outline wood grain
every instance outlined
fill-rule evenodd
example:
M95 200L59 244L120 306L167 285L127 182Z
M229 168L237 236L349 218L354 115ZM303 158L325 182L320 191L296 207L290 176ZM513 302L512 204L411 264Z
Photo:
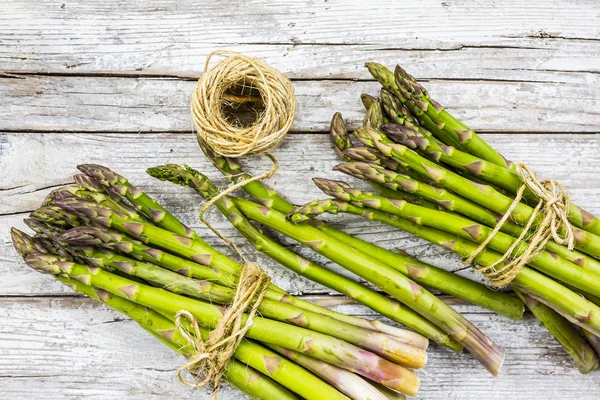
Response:
M145 78L26 76L20 79L0 77L0 96L5 100L5 110L0 121L0 130L129 132L190 131L189 99L196 82L170 78ZM573 83L435 80L425 83L431 95L458 117L474 129L487 132L600 132L600 85ZM378 94L381 85L373 81L294 81L297 98L297 114L293 129L297 131L322 132L327 129L333 112L341 111L351 127L356 127L365 115L359 99L360 92Z

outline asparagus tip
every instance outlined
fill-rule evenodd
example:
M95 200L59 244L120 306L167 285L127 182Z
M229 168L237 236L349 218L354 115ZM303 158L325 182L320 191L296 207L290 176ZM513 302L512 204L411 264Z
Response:
M51 254L38 251L32 251L24 257L25 263L32 268L41 273L53 275L58 275L62 274L70 268L74 264L65 261L65 258Z
M87 226L73 228L67 231L60 236L60 240L64 242L69 244L82 246L95 245L105 242L106 241L102 240L103 235L109 235L109 233L99 228Z
M351 188L351 186L344 182L322 178L314 178L313 180L317 187L321 190L326 194L337 198L341 200L348 200L346 190Z
M152 177L158 179L162 181L167 181L178 184L182 184L185 180L184 176L185 170L182 166L175 164L166 164L153 167L147 168L146 173Z
M343 152L347 149L352 147L352 143L348 135L346 126L341 114L342 113L336 112L333 116L330 125L330 137L333 144L334 145L334 149L339 156L343 158L344 156Z
M149 168L146 170L147 174L162 181L167 181L184 186L189 186L193 187L196 186L193 181L202 181L208 178L198 171L186 165L166 164Z
M107 167L101 165L95 164L81 164L77 165L77 169L83 173L101 182L105 182L109 184L113 184L126 181L124 177L113 171Z
M360 96L361 101L366 110L368 110L373 103L377 100L377 98L366 93L362 93Z
M24 232L14 227L11 227L11 237L13 246L21 257L23 257L29 253L35 250L35 246L33 240L33 238Z

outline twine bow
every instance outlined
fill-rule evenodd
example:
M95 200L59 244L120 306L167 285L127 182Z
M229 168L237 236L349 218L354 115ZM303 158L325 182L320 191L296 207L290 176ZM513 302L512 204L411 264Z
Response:
M524 183L519 189L513 202L488 236L464 262L471 265L476 257L481 253L500 230L520 202L527 188L540 199L527 223L519 236L499 260L488 266L472 267L477 271L482 273L494 286L502 288L510 284L522 268L538 256L544 249L548 241L552 239L559 244L567 245L568 249L572 250L574 246L574 239L573 228L568 220L569 200L562 187L559 183L553 180L538 180L534 172L526 165L522 163L517 166L517 171L522 178ZM524 251L517 257L512 257L513 252L524 243L528 244ZM531 229L538 220L541 214L542 218L532 234Z
M204 341L198 322L192 313L186 310L180 310L175 316L175 325L182 335L194 349L195 353L191 356L187 362L178 368L177 377L183 384L197 388L201 388L212 382L213 388L213 399L215 399L220 386L220 380L225 372L229 361L248 330L252 325L254 316L263 299L271 279L266 274L259 266L253 263L245 263L242 268L238 285L232 303L225 311L217 326L207 336ZM197 378L189 381L182 375L185 370Z

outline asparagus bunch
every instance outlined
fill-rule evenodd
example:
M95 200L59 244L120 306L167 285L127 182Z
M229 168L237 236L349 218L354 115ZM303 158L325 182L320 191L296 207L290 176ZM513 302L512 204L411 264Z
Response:
M192 347L177 328L173 321L158 312L122 297L116 296L104 290L87 285L82 281L63 274L55 275L57 280L68 286L73 290L105 304L135 321L143 328L173 350L186 357L190 357L193 351ZM276 382L254 368L264 369L265 363L256 362L247 355L258 352L259 357L268 357L276 354L269 354L268 350L257 344L247 341L242 343L236 352L235 358L229 361L225 375L226 381L251 397L257 399L270 399L274 398L297 399L295 395ZM11 232L13 241L20 255L24 257L32 257L36 254L47 254L52 248L41 246L39 237L33 238L23 232L13 228ZM286 379L291 381L292 375L283 367L280 372L287 375ZM287 369L296 369L294 364L290 363ZM298 369L292 373L304 373L304 369ZM288 361L281 359L284 363Z
M474 132L458 121L428 95L425 89L398 66L395 74L378 64L368 63L367 68L382 85L381 98L382 110L376 106L376 98L365 104L369 118L363 127L354 131L354 136L364 147L354 147L339 113L334 116L331 126L334 148L344 161L333 169L370 182L380 194L362 191L343 182L315 178L316 185L335 199L315 201L293 211L289 220L299 223L322 213L350 213L398 227L469 258L482 242L487 247L473 261L482 267L495 268L505 252L513 260L527 251L531 236L525 227L536 207L541 207L538 196L527 187L522 190L523 180L511 162L506 160ZM573 226L575 250L552 240L547 241L538 256L528 261L513 280L511 286L528 307L559 341L573 358L582 374L597 368L597 358L592 350L600 333L598 325L600 268L600 239L597 228L597 217L569 203L568 217ZM510 217L492 237L492 230L510 207ZM523 193L521 202L511 207L517 192ZM541 215L528 225L534 228L541 222ZM384 118L394 122L383 124Z
M198 321L199 331L192 324L184 323L184 327L193 339L206 338L223 316L224 309L232 300L243 266L215 250L153 199L119 175L102 166L83 165L79 167L86 175L76 177L77 186L59 189L53 192L26 222L37 234L33 237L13 228L12 234L14 246L28 265L42 273L49 274L78 291L103 302L130 317L170 347L187 356L194 354L194 348L175 324L178 312L185 310ZM266 290L255 316L243 315L242 324L251 318L250 327L225 372L226 379L254 398L361 399L387 399L386 390L414 395L419 388L419 377L412 371L425 365L427 340L418 334L374 321L343 315L296 298L271 284Z

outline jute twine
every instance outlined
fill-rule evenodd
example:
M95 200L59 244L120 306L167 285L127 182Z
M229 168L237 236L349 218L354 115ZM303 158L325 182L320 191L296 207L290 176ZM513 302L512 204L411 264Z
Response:
M476 257L481 253L500 230L520 202L527 188L537 196L539 200L521 234L504 254L494 264L487 266L473 266L474 269L480 272L496 287L503 288L510 284L522 268L538 256L544 249L548 241L552 239L559 244L567 245L568 249L572 250L574 246L574 239L573 228L568 220L569 200L562 187L559 183L553 180L538 180L534 172L526 165L521 163L517 167L517 171L522 178L524 183L519 189L511 205L490 234L464 262L471 265ZM512 253L524 243L527 245L525 249L519 256L513 257ZM532 228L541 214L543 218L532 232Z
M217 325L208 335L207 340L203 339L197 320L192 313L186 310L180 310L175 316L175 324L182 335L194 349L194 353L187 362L178 368L177 377L184 384L196 388L200 388L212 383L213 389L213 399L216 398L220 385L220 380L225 372L229 361L248 330L252 325L253 319L270 283L270 279L260 267L253 263L244 263L242 268L238 285L234 298ZM187 380L182 374L186 370L194 376L196 380ZM182 319L183 317L191 327L191 333ZM243 315L247 310L247 316Z
M229 306L215 329L210 332L207 339L203 340L199 326L193 314L186 310L179 311L175 317L176 327L193 347L195 353L176 371L181 383L198 388L212 383L215 398L228 363L249 328L270 284L270 278L257 264L248 262L234 244L211 225L203 216L208 208L221 198L252 181L270 178L278 170L278 161L268 152L277 146L289 131L295 116L295 97L293 87L286 76L261 61L235 52L220 50L210 54L206 61L204 73L198 82L191 101L191 114L199 142L221 156L234 158L246 155L267 155L274 164L270 170L233 185L207 201L200 211L199 218L218 236L237 252L244 262L233 301ZM226 106L234 107L241 102L261 102L265 108L258 116L254 124L245 127L229 121L223 111ZM228 93L231 89L240 87L256 89L261 96L247 96ZM216 55L226 56L210 69L210 59ZM181 375L185 369L197 378L191 382ZM191 328L192 333L184 326L183 317Z
M286 135L291 127L295 116L295 98L293 86L287 77L264 62L232 51L219 50L210 54L206 60L204 73L198 82L192 98L191 107L193 121L198 137L217 153L227 157L239 157L245 155L265 154L276 147ZM224 113L224 106L241 101L261 101L264 105L264 110L252 125L245 127L230 123ZM255 88L260 94L261 98L227 95L226 92L236 86L240 87ZM216 55L227 56L209 69L211 58Z

